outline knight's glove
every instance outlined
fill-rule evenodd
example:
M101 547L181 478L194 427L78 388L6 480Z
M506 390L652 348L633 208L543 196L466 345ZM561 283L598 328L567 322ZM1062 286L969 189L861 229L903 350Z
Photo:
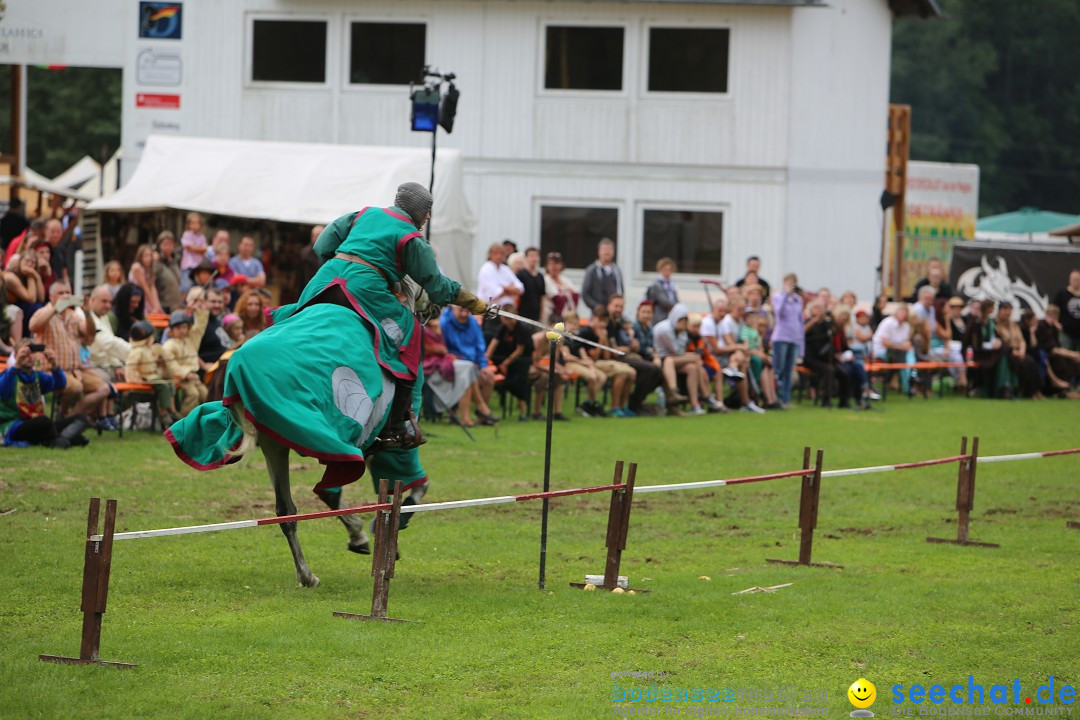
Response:
M488 304L478 297L461 288L457 297L452 303L469 310L473 315L482 315L486 313L488 309Z

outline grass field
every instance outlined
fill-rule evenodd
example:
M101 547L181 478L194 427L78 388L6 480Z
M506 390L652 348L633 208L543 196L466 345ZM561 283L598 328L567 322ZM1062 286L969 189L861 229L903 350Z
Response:
M851 711L846 688L861 676L877 685L876 715L892 715L891 686L967 683L968 674L985 687L1018 679L1027 695L1053 677L1057 689L1080 682L1080 531L1065 528L1066 519L1080 520L1080 456L980 466L971 537L1001 544L998 550L928 544L924 537L955 535L955 466L824 480L814 559L844 564L843 570L766 565L765 557L797 557L798 478L702 491L641 495L635 503L622 573L652 593L632 596L572 590L566 583L603 570L607 494L553 501L547 591L536 590L540 503L504 505L419 515L401 538L402 557L390 593L390 615L421 624L371 624L332 619L331 611L368 612L371 588L369 559L345 551L346 532L335 519L303 523L299 534L321 587L298 589L286 543L273 527L117 543L101 648L103 659L139 663L134 672L40 664L38 653L78 654L79 592L87 499L95 495L119 500L118 531L273 516L273 500L259 456L247 466L199 474L180 463L158 435L97 438L83 451L0 450L0 579L0 718L518 718L606 717L629 705L612 702L613 690L652 684L612 673L662 671L666 688L734 688L745 701L666 703L689 717L734 706L782 707L791 703L745 698L792 685L825 698L795 702L840 718ZM961 435L979 435L983 455L1080 446L1080 403L895 399L870 414L801 407L786 413L678 419L584 420L556 426L552 488L607 483L616 458L639 463L638 485L732 477L796 469L805 444L825 449L825 469L910 461L958 454ZM426 502L528 492L542 483L543 424L504 422L496 431L480 428L474 445L457 429L439 425L422 453L433 483ZM301 511L323 509L309 490L319 476L318 464L294 456L293 488ZM345 491L349 505L373 499L366 477ZM732 595L747 587L794 583L772 594Z

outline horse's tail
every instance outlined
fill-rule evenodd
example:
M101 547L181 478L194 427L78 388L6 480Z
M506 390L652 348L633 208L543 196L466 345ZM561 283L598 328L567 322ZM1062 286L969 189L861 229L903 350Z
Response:
M233 450L229 451L228 455L237 458L243 457L255 449L257 442L257 430L251 421L245 416L243 401L237 401L229 406L229 412L231 413L233 421L239 426L243 434L242 440L239 446Z

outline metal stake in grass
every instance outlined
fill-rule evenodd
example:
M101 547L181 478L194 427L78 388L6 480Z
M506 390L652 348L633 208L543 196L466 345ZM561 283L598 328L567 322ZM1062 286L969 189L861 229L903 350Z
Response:
M548 332L547 337L549 344L549 355L545 450L544 465L543 492L548 492L550 488L550 471L553 419L553 409L555 389L556 354L561 336L554 332ZM540 590L545 590L546 574L546 548L548 527L549 505L549 499L545 496L542 501L542 515L540 544L539 577L538 585Z

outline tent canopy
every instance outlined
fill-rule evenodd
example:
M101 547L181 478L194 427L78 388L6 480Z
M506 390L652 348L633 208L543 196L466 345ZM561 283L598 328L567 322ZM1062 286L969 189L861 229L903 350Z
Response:
M1032 207L1023 207L1018 211L980 218L977 223L977 231L984 232L1022 234L1028 234L1045 233L1063 226L1080 222L1080 216L1040 210Z
M421 148L377 147L217 139L151 135L148 139L138 166L130 181L113 195L90 203L88 210L108 212L143 212L169 209L307 224L322 224L363 207L391 205L398 184L411 180L427 185L431 170L431 152ZM462 154L456 149L443 149L437 154L432 231L432 242L445 273L458 279L471 276L471 254L476 222L464 196Z

